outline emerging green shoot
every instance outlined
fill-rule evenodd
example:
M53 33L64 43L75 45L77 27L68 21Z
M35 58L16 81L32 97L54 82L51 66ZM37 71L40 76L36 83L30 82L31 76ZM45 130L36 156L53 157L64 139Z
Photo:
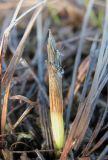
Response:
M54 39L51 33L51 31L49 31L48 48L48 63L49 81L49 90L50 108L50 113L51 121L52 131L53 135L54 145L57 150L59 150L63 147L64 141L64 130L63 113L63 105L62 88L62 76L63 70L61 66L61 55L59 51L56 47L56 44Z

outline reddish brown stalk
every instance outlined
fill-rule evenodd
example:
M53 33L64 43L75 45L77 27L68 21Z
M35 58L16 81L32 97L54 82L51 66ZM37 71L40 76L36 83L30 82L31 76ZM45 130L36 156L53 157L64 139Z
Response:
M6 89L4 98L3 103L2 111L1 120L1 133L4 134L4 131L6 123L7 111L7 107L9 94L10 87L10 83L9 83L7 88Z

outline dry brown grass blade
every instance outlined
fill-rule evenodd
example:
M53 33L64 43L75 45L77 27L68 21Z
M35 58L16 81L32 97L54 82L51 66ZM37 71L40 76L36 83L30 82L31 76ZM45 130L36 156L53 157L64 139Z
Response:
M8 102L9 93L10 87L10 82L6 89L4 97L2 110L1 121L1 132L3 135L5 127L6 123L7 112Z
M77 79L75 87L74 93L75 95L78 91L81 85L85 78L87 70L88 70L89 64L89 56L87 56L83 61L80 66L79 66Z
M37 104L37 102L34 102L28 99L28 98L21 95L14 95L16 96L11 96L10 99L15 100L20 100L25 102L32 106L36 106Z
M23 52L25 46L25 42L29 34L36 19L39 14L42 10L42 7L40 7L37 12L37 9L33 14L31 19L28 25L22 38L16 50L16 54L12 57L11 61L2 79L2 84L5 89L8 85L8 84L11 80L16 68L17 64L18 64Z

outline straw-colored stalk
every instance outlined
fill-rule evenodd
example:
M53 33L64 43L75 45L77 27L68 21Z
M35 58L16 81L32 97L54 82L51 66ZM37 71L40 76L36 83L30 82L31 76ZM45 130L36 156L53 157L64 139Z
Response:
M55 41L51 33L51 31L49 31L48 48L48 63L49 81L49 92L50 106L50 110L51 124L53 137L54 143L55 148L58 150L62 148L64 143L64 130L63 113L63 106L62 89L62 75L63 71L61 65L61 59L60 54L57 48L56 47Z

